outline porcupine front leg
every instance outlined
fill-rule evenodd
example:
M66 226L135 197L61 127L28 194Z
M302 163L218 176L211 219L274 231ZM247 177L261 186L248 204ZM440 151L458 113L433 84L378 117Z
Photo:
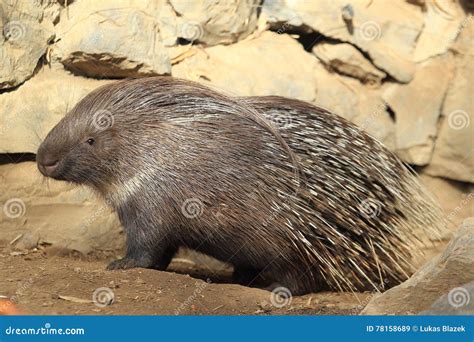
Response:
M127 251L125 257L111 262L107 267L108 270L126 269L135 268L150 268L160 270L165 270L171 261L177 250L176 248L163 246L157 246L152 250L145 250L128 242L127 243Z
M149 226L148 223L138 219L133 219L137 215L127 215L125 210L118 211L119 217L127 236L126 247L126 255L121 259L112 261L107 267L108 270L139 268L149 268L161 270L165 270L171 261L177 250L177 247L170 243L166 236L158 237L151 229L159 230L153 225Z

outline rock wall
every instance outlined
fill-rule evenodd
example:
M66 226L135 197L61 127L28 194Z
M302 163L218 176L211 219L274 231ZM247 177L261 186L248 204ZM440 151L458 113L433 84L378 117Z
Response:
M199 1L177 0L81 0L69 1L39 0L29 1L3 0L0 4L0 181L0 241L16 250L55 245L60 251L74 250L86 254L99 251L118 251L124 244L117 218L90 191L42 178L31 160L43 137L79 99L93 89L114 79L158 75L170 75L197 81L236 95L280 95L305 100L327 108L352 121L378 139L421 173L423 182L439 197L449 219L456 225L472 215L474 171L473 77L474 31L471 2L448 0L320 0L306 1L272 0L207 0Z

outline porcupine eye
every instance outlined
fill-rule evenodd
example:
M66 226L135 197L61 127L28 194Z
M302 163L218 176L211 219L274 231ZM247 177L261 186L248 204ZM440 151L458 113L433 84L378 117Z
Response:
M95 139L93 138L88 138L86 142L90 145L93 145L95 143Z

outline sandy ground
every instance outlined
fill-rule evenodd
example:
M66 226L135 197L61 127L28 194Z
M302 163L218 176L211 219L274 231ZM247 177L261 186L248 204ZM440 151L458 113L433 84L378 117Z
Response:
M4 298L3 305L10 305L13 301L18 309L24 314L83 315L91 314L110 315L189 315L273 315L302 314L306 315L329 314L357 315L374 294L370 293L336 293L326 292L291 298L291 301L272 296L271 292L262 289L245 287L231 283L230 273L226 271L216 273L182 261L174 261L167 272L144 269L136 269L124 271L106 271L107 260L87 260L76 257L47 256L44 251L33 251L26 254L11 253L3 247L0 251L0 295Z

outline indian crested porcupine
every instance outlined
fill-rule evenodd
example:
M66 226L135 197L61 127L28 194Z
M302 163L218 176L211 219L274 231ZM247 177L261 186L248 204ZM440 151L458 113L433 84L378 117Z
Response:
M443 222L439 207L424 190L410 170L379 142L339 116L305 102L279 97L230 97L193 82L167 77L153 77L118 81L95 90L78 103L49 133L37 152L38 168L46 176L89 186L98 191L117 212L127 236L126 256L109 264L108 269L147 268L166 269L177 249L183 245L234 265L234 276L242 283L251 283L259 277L288 288L295 295L324 289L349 290L377 289L403 281L412 273L411 259L424 237L433 235L442 228Z

